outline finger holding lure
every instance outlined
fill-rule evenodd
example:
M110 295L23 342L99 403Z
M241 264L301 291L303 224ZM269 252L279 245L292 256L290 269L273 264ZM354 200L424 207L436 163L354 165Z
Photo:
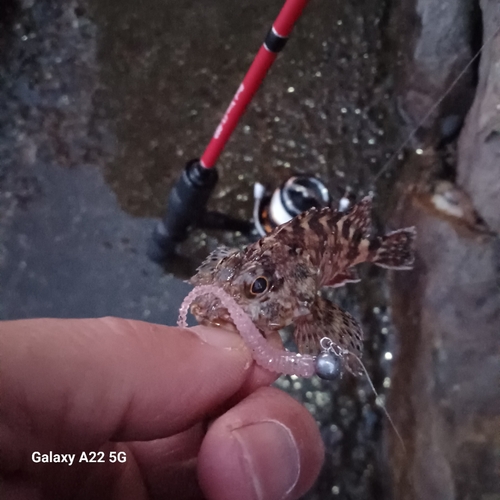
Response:
M262 339L289 325L294 325L294 338L300 355L275 349L266 352L262 344L252 347L255 360L262 365L267 358L267 368L283 373L311 376L315 371L326 378L333 378L344 366L352 373L359 374L363 343L362 328L353 316L319 294L320 290L327 287L339 287L346 283L360 281L354 266L364 262L371 262L381 267L400 270L411 269L414 259L415 228L400 229L383 236L371 237L371 197L366 197L347 212L340 212L330 208L312 209L299 215L290 221L276 228L273 232L241 250L219 247L207 257L190 281L196 287L188 297L192 313L199 323L217 325L232 325L243 335L241 325L236 324L242 319L241 310ZM185 301L180 311L186 313L189 304ZM294 372L298 365L310 367ZM236 309L239 320L234 318Z

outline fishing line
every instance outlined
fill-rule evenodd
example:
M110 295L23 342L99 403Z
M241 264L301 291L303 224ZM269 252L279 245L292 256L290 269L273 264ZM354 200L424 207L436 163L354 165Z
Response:
M329 337L323 337L320 341L321 352L317 357L315 363L316 375L325 380L334 380L341 372L342 364L335 360L342 360L347 356L353 356L360 366L376 398L377 405L381 408L386 416L399 440L405 454L406 450L402 437L384 404L372 381L364 364L356 354L336 343ZM345 365L352 374L358 376L349 365Z
M372 381L364 364L358 356L350 351L346 351L345 354L352 356L356 359L358 363L361 367L372 390L376 397L376 401L378 401L378 406L382 409L384 413L391 425L402 447L404 452L406 453L406 448L403 441L402 437L400 434L387 409L383 403Z
M386 172L388 168L415 136L418 131L455 87L462 78L482 53L487 45L490 44L495 37L500 31L500 25L483 43L482 45L476 53L460 72L447 89L441 96L430 108L422 119L417 124L414 129L403 142L400 146L390 157L380 170L374 177L372 181L373 187L380 178L382 174Z

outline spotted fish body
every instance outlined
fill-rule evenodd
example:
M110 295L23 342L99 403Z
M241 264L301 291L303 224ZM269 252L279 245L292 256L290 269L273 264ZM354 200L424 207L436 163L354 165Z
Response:
M360 325L350 314L324 298L318 292L325 287L336 287L359 280L354 266L364 262L371 262L379 266L392 269L410 269L414 260L413 244L415 237L415 228L408 228L392 232L384 236L371 237L371 197L366 197L345 214L326 207L321 210L312 209L279 226L270 234L241 250L221 247L212 252L189 282L195 285L214 285L222 288L236 300L264 335L280 329L293 323L295 340L300 353L316 354L320 351L319 340L327 336L336 344L359 357L362 352L363 337ZM231 322L229 314L215 298L200 297L192 304L191 311L201 323L222 324ZM348 361L346 366L356 373L355 365Z

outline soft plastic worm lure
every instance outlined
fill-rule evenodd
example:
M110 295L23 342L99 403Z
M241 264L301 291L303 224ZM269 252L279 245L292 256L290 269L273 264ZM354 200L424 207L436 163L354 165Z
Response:
M261 366L271 371L291 375L310 377L315 374L315 357L310 355L302 355L293 353L273 347L262 335L248 316L233 298L221 289L212 285L201 285L194 288L185 298L180 308L178 324L181 328L187 326L187 313L192 302L198 297L209 294L213 295L219 299L223 307L227 309L236 328L252 352L254 360Z

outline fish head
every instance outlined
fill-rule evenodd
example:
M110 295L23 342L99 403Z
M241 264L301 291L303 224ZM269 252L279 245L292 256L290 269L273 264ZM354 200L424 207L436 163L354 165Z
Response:
M315 299L317 288L317 273L308 262L301 262L297 259L283 258L283 253L277 245L266 249L251 247L241 251L236 250L229 253L221 252L211 256L199 267L197 274L189 281L195 285L212 285L220 288L235 299L257 328L266 331L280 329L292 323L295 318L309 313L309 309ZM229 313L221 304L219 299L211 295L196 298L190 310L199 322L223 326L231 321Z

